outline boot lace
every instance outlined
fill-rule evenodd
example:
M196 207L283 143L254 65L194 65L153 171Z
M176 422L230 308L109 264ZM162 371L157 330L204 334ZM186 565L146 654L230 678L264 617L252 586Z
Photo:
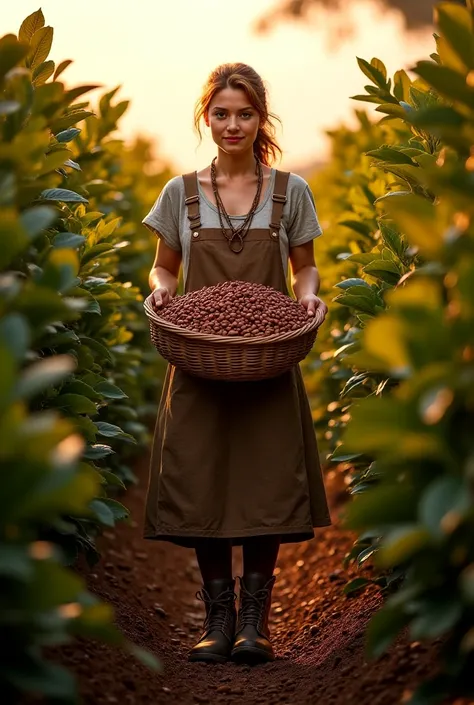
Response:
M232 614L232 608L237 596L233 590L227 590L223 592L215 598L211 598L208 592L204 588L196 593L196 598L204 603L206 607L206 616L204 622L204 631L208 633L215 630L219 630L225 634L229 627Z
M241 604L239 612L239 630L248 625L255 627L259 632L261 628L265 612L266 605L270 592L269 588L262 588L253 593L248 592L242 584L240 593Z

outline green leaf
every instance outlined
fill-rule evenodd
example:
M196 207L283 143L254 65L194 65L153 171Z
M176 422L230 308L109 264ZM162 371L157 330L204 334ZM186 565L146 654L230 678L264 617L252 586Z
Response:
M376 277L390 284L397 284L401 276L401 273L395 262L388 260L381 260L375 260L368 264L363 269L364 272L374 277Z
M107 482L108 485L118 487L122 489L126 489L126 486L122 480L114 473L100 468L100 473Z
M98 499L93 499L89 505L90 509L96 517L102 524L106 526L111 527L115 526L115 522L114 515L112 511L103 501Z
M130 512L126 507L119 502L113 499L107 498L102 498L101 501L104 504L111 510L114 517L115 521L121 521L129 517Z
M25 399L29 399L43 392L49 387L56 384L69 374L74 371L76 364L75 359L68 355L54 355L56 356L41 360L29 366L21 375L16 388L16 393L19 398Z
M75 233L67 232L57 233L53 239L53 246L56 248L76 248L82 245L86 241L86 237L82 235Z
M128 645L128 650L137 660L148 668L154 671L158 672L162 672L163 670L162 666L159 660L148 650L142 648L133 643L129 642Z
M366 633L366 646L369 657L376 658L380 657L388 648L392 643L396 637L409 621L401 606L393 607L388 603L374 615L370 621Z
M40 64L34 69L32 79L35 86L43 85L52 75L54 73L55 65L54 61L50 60L44 62Z
M94 444L87 447L84 452L83 455L84 458L90 460L96 460L101 459L116 452L109 446L104 444Z
M411 363L407 341L407 329L404 321L398 317L389 313L382 316L378 316L367 324L364 335L364 349L371 355L378 359L383 360L391 374L396 374L410 367ZM390 345L387 345L387 340L390 340Z
M75 169L77 171L82 171L82 170L79 164L71 159L69 159L64 162L64 166Z
M334 462L348 462L356 459L361 457L361 453L348 453L346 454L337 454L330 457L331 461Z
M444 2L437 5L434 10L435 16L435 20L440 29L443 36L463 62L467 70L474 70L474 38L472 17L468 10L464 7L451 3Z
M364 280L360 278L349 278L337 283L335 286L344 290L349 289L354 286L364 286L369 289L371 289L370 285Z
M43 610L54 609L61 604L65 604L76 601L83 590L83 583L81 579L71 571L66 569L62 566L50 560L40 560L35 562L35 570L33 578L28 585L28 591L25 597L25 607L29 604L30 606L34 605L36 610Z
M410 243L420 247L426 255L435 257L443 245L444 237L442 224L437 207L425 198L406 192L398 192L396 199L394 193L391 199L385 198L384 206L401 231L405 234Z
M85 414L92 415L98 413L95 404L85 396L76 394L60 394L49 402L50 404L78 414Z
M462 517L463 513L469 509L470 503L470 496L469 491L462 477L446 476L437 479L430 483L421 497L419 508L419 521L430 530L434 536L442 536L449 531L452 524L456 525L456 520Z
M351 96L350 99L355 100L359 100L357 101L379 104L385 103L384 99L377 96L369 95L354 95L356 96Z
M32 207L22 212L20 216L21 225L31 238L34 237L52 225L58 216L57 212L52 207L44 205Z
M55 136L58 142L62 143L66 143L71 141L75 139L79 135L81 131L79 128L70 128L60 132Z
M374 303L371 299L365 296L347 293L340 294L333 299L333 301L345 306L374 315L376 311Z
M38 172L39 177L40 176L51 173L60 167L64 165L65 161L69 158L70 151L66 148L57 150L45 155L43 159L43 163Z
M24 317L17 313L11 313L0 319L0 341L13 355L17 361L22 362L25 356L31 341L30 329Z
M474 91L467 86L464 76L452 69L445 66L441 66L429 61L419 61L413 70L442 95L449 99L461 102L472 109L474 108Z
M45 61L47 58L51 49L54 31L52 27L46 26L38 29L31 38L30 45L30 49L26 59L27 66L34 69Z
M409 96L409 90L411 85L411 81L405 70L400 70L394 73L394 94L396 98L400 101L404 100L404 101L408 100Z
M33 572L33 563L24 545L8 544L2 543L0 546L0 575L12 579L24 581L28 580L31 576Z
M44 200L48 200L65 202L69 202L88 203L88 200L83 197L75 192L66 189L58 188L51 189L47 189L41 192L40 198Z
M373 253L357 252L359 253L354 253L348 256L345 261L355 262L359 264L367 264L379 258L381 253Z
M112 357L109 351L103 344L96 340L82 335L80 337L81 343L97 353L101 356L101 362L105 361L112 362Z
M380 59L376 58L372 58L371 62L370 62L373 67L377 69L384 78L386 81L387 77L387 70L385 65Z
M420 610L420 614L412 622L410 626L410 635L413 640L437 638L449 632L458 622L462 616L462 604L456 599L446 597L436 600L432 600L428 604L424 604Z
M68 128L80 122L93 115L91 111L80 109L75 110L70 110L65 114L60 117L53 120L50 126L53 133L55 134Z
M363 529L394 523L410 523L414 518L416 499L409 488L398 485L375 486L370 492L357 495L349 506L347 512L347 524L350 528ZM369 432L376 433L378 429L374 428Z
M24 667L9 664L8 680L15 685L20 692L41 693L48 698L55 699L62 702L72 703L76 702L76 682L73 674L65 668L50 662L28 659Z
M77 86L71 89L66 92L65 97L66 104L70 104L79 97L91 91L101 87L99 84L89 84L87 85Z
M394 103L384 103L375 108L376 112L385 113L389 118L406 119L406 113L402 106Z
M83 266L90 261L99 257L103 255L114 251L114 245L107 243L99 243L84 252L81 259L81 263Z
M405 250L405 244L402 236L397 230L381 220L379 223L380 230L384 245L389 249L400 259L403 257Z
M96 391L103 395L104 397L112 399L123 399L129 397L118 387L109 382L105 381L106 382L101 382L95 386Z
M99 435L106 437L112 437L126 439L136 442L134 438L129 434L125 433L121 428L115 425L105 422L98 421L96 424L97 430Z
M343 593L347 595L357 592L371 584L371 581L365 578L359 577L353 579L345 585L343 589Z
M445 128L450 127L459 128L466 122L466 118L453 108L449 106L441 105L435 105L419 111L412 118L411 122L414 126L432 130L437 127Z
M76 252L70 249L61 248L57 249L52 249L49 253L48 259L45 264L42 276L37 280L43 285L62 293L66 292L76 284L76 280L79 268L79 260ZM76 298L74 303L80 303L80 299ZM72 302L70 299L67 303Z
M357 558L357 562L359 566L370 558L378 551L378 547L373 545L371 545L366 548L359 553Z
M41 9L38 10L29 15L21 24L18 36L19 41L28 44L30 43L33 36L40 28L44 27L45 19Z
M0 249L0 270L11 264L14 259L26 248L29 243L27 235L24 231L19 222L13 209L2 209L2 214L0 220L0 241L2 245Z
M386 80L383 73L377 68L378 67L368 63L366 60L357 57L357 62L362 72L377 86L381 88L386 88Z
M7 34L0 39L0 80L25 57L28 52L28 47L19 43L13 34Z
M66 394L72 393L75 394L81 394L94 401L101 401L101 396L94 389L94 388L80 379L74 378L73 380L65 384L61 389L61 393Z
M34 289L30 289L24 290L19 298L20 311L29 322L34 331L40 329L45 324L60 320L64 321L69 319L68 315L68 310L58 293L44 287L35 286Z
M59 76L69 65L73 63L73 61L68 59L61 62L56 69L53 79L56 80Z
M399 150L388 147L382 147L377 149L366 152L366 155L394 164L408 164L417 167L417 163L411 159L411 157Z
M424 548L432 541L429 532L415 524L396 528L386 535L377 556L377 564L384 568L393 567L403 563L409 559L413 559L420 550Z

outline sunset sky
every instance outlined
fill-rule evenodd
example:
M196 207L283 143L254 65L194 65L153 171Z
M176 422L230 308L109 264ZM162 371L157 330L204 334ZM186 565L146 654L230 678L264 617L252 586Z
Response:
M99 83L108 89L121 84L120 96L133 102L122 122L122 136L127 139L138 132L156 139L160 154L170 159L177 170L183 171L204 166L214 155L213 143L207 136L199 149L192 125L193 106L208 73L219 63L238 60L249 63L262 75L269 89L271 109L281 117L283 124L280 140L284 150L283 168L296 169L327 156L327 141L323 131L343 121L350 122L352 109L364 107L348 98L362 91L366 80L358 68L355 57L360 56L369 60L375 55L385 62L390 74L401 67L408 68L416 59L427 58L435 46L429 29L415 36L406 35L398 14L380 10L371 2L352 2L350 12L357 29L350 41L335 49L328 37L327 22L321 13L303 24L288 22L278 25L271 33L260 36L251 31L254 20L275 4L275 0L239 0L235 2L212 0L85 0L73 4L58 0L44 0L41 5L47 24L54 27L55 32L51 58L58 62L69 57L75 61L62 76L68 84ZM39 1L16 0L2 5L0 12L0 35L17 31L24 17L39 8Z

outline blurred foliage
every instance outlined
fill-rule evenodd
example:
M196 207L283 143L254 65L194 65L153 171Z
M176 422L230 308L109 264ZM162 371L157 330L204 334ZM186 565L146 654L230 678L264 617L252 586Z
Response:
M71 61L56 64L48 58L54 34L39 9L24 21L17 36L10 34L0 38L0 465L3 479L0 500L0 638L5 647L0 668L0 686L7 703L16 702L23 690L63 702L77 702L73 675L43 658L42 647L63 643L76 635L99 637L124 646L148 662L151 657L126 641L113 624L112 609L88 593L82 580L68 566L82 550L90 561L98 559L94 540L100 530L128 517L128 511L117 498L127 482L135 480L129 464L149 441L147 422L154 409L162 371L149 341L149 333L141 302L148 288L147 277L155 244L139 223L170 174L164 167L154 168L150 145L140 139L128 147L112 135L129 103L115 100L118 88L102 95L95 113L84 96L98 87L89 85L68 87L59 79Z
M335 279L340 292L330 304L329 323L318 342L319 358L308 361L307 376L318 425L330 424L325 436L326 449L343 470L353 468L348 480L354 497L347 512L347 524L360 534L345 562L373 560L380 572L374 581L383 586L395 583L399 589L387 591L385 606L373 617L367 632L368 655L379 656L405 627L413 640L443 638L444 667L435 679L421 686L411 702L419 704L442 702L446 694L474 696L474 500L474 34L474 3L470 0L468 9L445 1L436 6L436 52L413 68L414 80L401 70L390 80L380 59L357 60L369 83L357 100L375 103L383 118L374 126L359 112L360 129L332 132L334 149L331 164L312 183L327 236L316 243L318 265L323 274L322 293L328 295ZM370 580L361 577L346 586L347 593L363 588Z
M320 8L339 19L339 36L350 35L351 28L347 26L347 15L345 11L349 6L355 4L350 0L282 0L259 19L256 26L257 30L261 32L269 31L279 22L288 20L290 18L302 21L308 18L313 10ZM400 12L404 20L407 29L413 31L433 24L433 9L436 4L435 0L385 0L373 0L383 7ZM450 0L456 4L466 5L465 0Z

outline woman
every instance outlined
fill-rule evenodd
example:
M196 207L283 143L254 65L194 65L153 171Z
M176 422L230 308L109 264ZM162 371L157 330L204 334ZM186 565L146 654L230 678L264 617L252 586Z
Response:
M192 377L171 366L167 370L154 437L145 526L145 538L166 540L195 549L204 585L198 597L205 603L206 615L203 634L188 656L191 661L261 663L275 658L267 624L275 569L280 543L304 541L314 536L313 527L330 524L310 409L299 368L273 379L255 382L216 382ZM289 258L294 294L312 317L319 306L326 313L326 306L318 296L319 278L313 255L313 241L321 232L309 186L300 177L274 170L269 166L280 151L274 137L274 129L262 79L247 64L222 64L210 76L195 111L195 125L200 135L200 119L210 128L218 156L204 170L169 180L144 222L159 237L156 256L150 275L153 307L159 311L176 293L182 265L186 292L227 280L243 280L269 285L285 293ZM236 615L231 546L242 545L244 571L240 583L239 611Z

